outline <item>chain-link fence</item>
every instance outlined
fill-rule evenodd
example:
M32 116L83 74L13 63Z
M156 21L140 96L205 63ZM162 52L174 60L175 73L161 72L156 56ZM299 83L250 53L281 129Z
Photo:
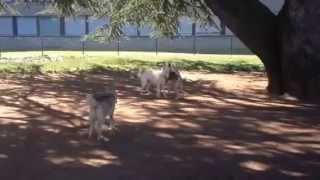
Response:
M119 54L123 51L134 51L153 52L157 54L161 52L183 53L204 54L252 54L241 41L236 36L187 36L185 37L180 37L172 39L163 38L159 39L154 39L147 37L134 37L126 39L122 39L109 43L101 43L90 41L84 41L78 37L4 37L0 38L0 54L2 57L1 52L19 51L41 51L41 55L45 55L46 51L79 51L84 55L92 51L114 51Z

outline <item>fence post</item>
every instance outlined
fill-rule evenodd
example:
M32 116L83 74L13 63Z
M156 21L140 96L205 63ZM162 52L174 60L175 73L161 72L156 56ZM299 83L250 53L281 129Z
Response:
M193 53L195 56L196 52L196 23L194 23L196 22L192 23L192 30L193 44Z
M42 37L40 38L41 42L41 56L44 56L44 51L43 42L43 38Z
M158 55L158 38L156 38L155 41L155 45L156 55Z
M194 56L197 52L195 51L197 51L196 48L196 41L197 39L195 35L193 35L193 52Z
M117 44L117 54L119 57L120 53L120 39L118 37Z
M84 57L85 53L85 43L86 42L82 41L82 54Z
M233 55L233 38L234 37L230 36L230 52L231 58Z

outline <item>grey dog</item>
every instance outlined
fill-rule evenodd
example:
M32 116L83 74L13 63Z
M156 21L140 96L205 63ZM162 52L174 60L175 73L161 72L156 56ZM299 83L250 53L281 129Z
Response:
M103 125L106 124L110 130L111 129L112 129L114 125L114 121L113 117L116 103L117 103L117 96L115 91L113 92L107 91L105 92L101 92L90 94L87 95L87 100L89 107L89 123L90 125L88 135L89 133L89 137L91 137L94 130L97 134L97 140L103 138Z

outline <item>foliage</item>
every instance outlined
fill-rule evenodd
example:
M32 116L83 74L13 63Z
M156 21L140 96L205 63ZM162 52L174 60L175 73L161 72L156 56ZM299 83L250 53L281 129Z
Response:
M179 27L179 18L182 16L188 16L194 20L198 20L202 22L214 22L211 21L213 14L207 7L203 1L199 0L91 0L87 1L79 0L57 0L57 6L64 14L72 14L76 11L78 7L87 8L97 16L108 16L110 19L110 24L104 29L98 30L94 37L103 41L117 38L123 34L122 27L128 24L140 26L148 26L156 32L152 36L164 36L169 37L175 35Z
M193 21L198 21L203 24L205 23L215 24L213 20L214 15L203 0L56 0L54 4L53 4L59 14L60 13L66 15L72 15L77 14L78 11L85 9L89 10L94 16L100 17L109 16L110 23L106 26L97 30L97 32L86 37L88 39L92 39L104 42L114 40L124 35L122 28L126 25L146 26L150 28L155 32L151 35L154 37L171 37L176 35L179 27L179 18L183 16L190 17Z

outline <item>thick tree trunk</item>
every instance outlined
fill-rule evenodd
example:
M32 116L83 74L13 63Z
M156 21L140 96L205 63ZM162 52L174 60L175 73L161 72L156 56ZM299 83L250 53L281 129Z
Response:
M216 15L222 19L225 23L255 54L259 56L265 66L267 73L269 82L268 89L270 93L280 94L286 92L302 99L316 100L320 100L320 1L302 0L286 0L284 7L279 16L274 15L258 0L235 1L233 0L206 0L207 5L213 10Z
M287 0L279 17L280 18L281 42L282 49L281 53L283 77L283 83L286 90L289 93L303 99L316 100L320 100L320 23L320 1L313 1L307 0L303 1L299 0Z
M223 20L226 25L240 38L253 53L260 57L265 67L269 81L267 89L273 94L282 94L284 91L283 86L281 57L279 52L280 46L278 39L278 18L266 7L258 0L235 1L233 0L206 0L207 4L219 18Z

